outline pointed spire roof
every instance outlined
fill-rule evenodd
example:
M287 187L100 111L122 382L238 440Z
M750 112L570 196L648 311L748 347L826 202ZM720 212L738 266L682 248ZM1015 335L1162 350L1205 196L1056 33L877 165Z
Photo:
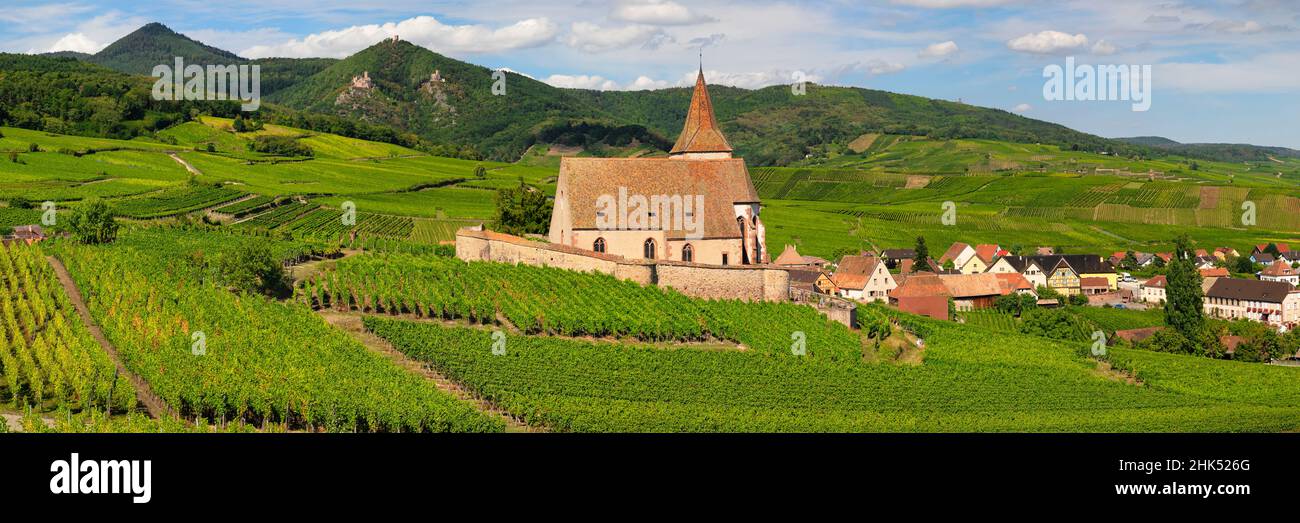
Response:
M701 67L698 75L683 130L671 151L671 155L690 153L730 153L733 149L722 134L715 117L713 108Z

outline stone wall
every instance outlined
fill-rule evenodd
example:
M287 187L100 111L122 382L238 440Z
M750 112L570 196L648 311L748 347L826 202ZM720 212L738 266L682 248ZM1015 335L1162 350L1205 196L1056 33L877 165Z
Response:
M726 266L667 261L634 260L612 255L593 252L557 244L531 241L519 237L473 228L462 228L456 235L456 252L459 259L467 261L490 261L553 267L584 272L599 272L643 284L655 284L675 289L686 295L703 298L725 298L752 301L782 301L788 299L789 277L786 269L767 266Z

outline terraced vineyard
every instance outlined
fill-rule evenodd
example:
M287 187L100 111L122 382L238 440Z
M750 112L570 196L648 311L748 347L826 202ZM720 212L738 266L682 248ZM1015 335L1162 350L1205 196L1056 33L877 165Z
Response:
M60 408L72 411L93 410L130 411L136 406L136 392L128 380L120 376L108 356L92 337L73 308L39 246L0 246L0 382L0 402L33 407L38 411Z
M112 206L116 214L134 218L153 218L181 214L214 206L240 197L243 193L237 190L223 187L205 186L184 186L141 197L114 201Z
M770 357L790 357L792 333L805 332L809 360L858 361L863 358L863 343L859 335L808 306L784 303L699 300L654 286L643 286L606 275L581 273L542 267L489 263L468 263L452 258L427 258L399 255L353 257L338 261L333 271L303 282L296 290L296 299L316 307L415 314L432 318L462 319L477 323L497 323L499 313L525 333L573 336L624 337L647 341L680 341L731 340Z
M1300 412L1293 407L1300 373L1266 369L1268 384L1288 391L1239 399L1236 385L1197 383L1181 376L1153 376L1147 388L1101 377L1079 347L995 331L920 320L927 339L925 363L919 366L884 364L841 364L810 359L768 358L752 353L662 349L531 336L507 336L503 353L493 353L494 340L488 331L368 316L364 324L411 357L428 363L524 420L558 431L1257 431L1292 430L1300 426ZM1258 382L1255 368L1201 359L1207 370ZM1195 384L1202 393L1188 395L1179 389Z
M292 429L352 431L499 431L503 424L441 391L434 384L367 350L342 331L335 330L305 307L279 303L260 296L236 295L203 280L176 257L158 254L185 248L154 244L159 249L139 250L125 245L109 247L61 245L58 252L81 288L90 296L90 309L131 370L142 377L165 402L187 419L202 418L216 424L224 420L244 420L251 424L278 423Z

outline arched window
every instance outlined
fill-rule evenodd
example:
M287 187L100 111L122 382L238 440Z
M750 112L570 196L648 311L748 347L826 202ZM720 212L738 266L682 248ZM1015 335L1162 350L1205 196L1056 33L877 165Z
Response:
M649 259L656 259L656 246L655 242L653 238L650 238L644 241L644 258Z
M753 227L757 229L758 223L758 217L756 214L754 217L753 215L751 222Z
M606 249L606 240L602 237L596 239L593 244L593 251L596 252L603 253L607 252Z
M747 255L746 240L747 240L746 233L746 224L743 216L738 216L736 219L741 237L741 249L742 259L740 263L743 265L750 263L746 257Z
M762 249L761 245L755 242L753 248L753 254L752 263L757 264L762 263L762 254L761 256Z
M693 247L689 244L685 244L682 250L682 261L689 262L693 262Z

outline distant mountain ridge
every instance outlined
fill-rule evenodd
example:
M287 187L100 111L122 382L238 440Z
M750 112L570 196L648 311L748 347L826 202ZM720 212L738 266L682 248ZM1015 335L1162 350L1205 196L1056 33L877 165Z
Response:
M262 65L262 95L267 102L296 110L319 113L393 129L397 133L410 133L432 143L476 148L489 159L512 161L548 137L563 136L565 145L604 143L610 140L654 145L673 140L680 131L690 96L688 87L645 91L601 91L558 88L519 74L505 73L506 95L493 95L494 75L491 69L453 59L402 40L385 40L342 60L322 58L278 58L250 60L189 38L157 23L150 23L91 56L68 55L130 74L147 75L154 66L183 56L187 63L256 64ZM1170 153L1208 158L1219 153L1230 159L1264 159L1270 154L1293 155L1292 149L1214 144L1181 144L1152 137L1112 140L1000 110L947 101L855 87L808 86L805 96L795 96L787 86L773 86L755 90L709 85L720 125L739 155L755 165L789 165L828 149L844 150L851 142L871 133L926 136L937 139L975 138L1024 143L1044 143L1072 149L1138 157ZM366 89L353 88L352 77L368 73L373 85ZM441 74L438 81L430 82L433 72Z
M1273 146L1262 146L1246 144L1212 143L1181 143L1167 138L1155 136L1116 138L1117 141L1154 148L1196 158L1229 161L1266 161L1272 158L1286 157L1300 158L1300 150Z

